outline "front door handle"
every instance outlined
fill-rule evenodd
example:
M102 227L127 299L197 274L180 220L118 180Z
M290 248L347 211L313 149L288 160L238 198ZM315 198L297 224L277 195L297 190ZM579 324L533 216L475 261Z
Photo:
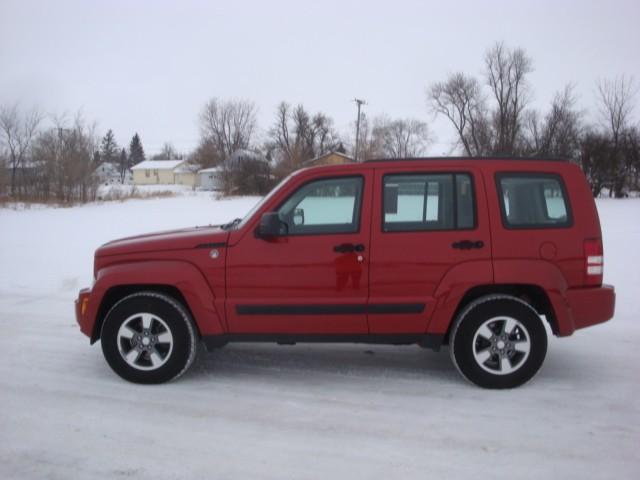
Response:
M484 242L480 240L475 241L469 240L463 240L455 242L451 243L452 248L465 250L472 249L479 249L484 247Z
M343 253L362 252L365 250L365 246L362 244L343 243L338 245L334 246L334 251L338 253Z

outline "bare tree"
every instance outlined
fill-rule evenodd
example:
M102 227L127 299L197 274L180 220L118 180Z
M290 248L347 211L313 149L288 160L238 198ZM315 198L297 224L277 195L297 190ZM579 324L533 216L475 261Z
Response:
M600 104L600 112L604 124L611 135L614 145L618 145L623 130L629 126L630 119L633 109L633 101L636 93L636 89L633 78L627 78L623 75L614 79L610 79L600 80L597 85L598 93Z
M403 158L418 157L424 155L431 142L431 138L427 123L414 119L392 119L385 115L381 115L370 120L366 115L362 113L360 124L359 156L363 161L382 158Z
M322 155L329 152L334 151L338 148L341 143L341 141L337 133L333 127L333 119L322 113L317 113L312 117L311 133L311 137L308 142L313 146L314 156Z
M600 104L600 111L603 123L611 141L611 146L609 162L609 176L613 194L618 198L623 196L623 189L629 173L621 145L623 138L630 128L630 121L633 109L633 103L636 91L633 78L628 78L621 76L614 79L600 80L597 85Z
M384 156L391 158L404 158L417 157L424 154L430 142L428 127L426 123L415 119L399 119L391 120L385 117L381 117L375 124L373 132L373 137L378 137Z
M311 116L301 104L294 108L285 102L281 102L276 109L276 119L268 134L268 140L266 146L267 156L274 159L276 163L276 175L281 177L299 168L307 161L317 156L336 150L341 142L333 127L333 121L327 116L321 113Z
M607 136L602 132L592 129L587 129L582 136L580 142L579 163L589 182L594 197L599 196L606 183L607 177L608 160L610 149L610 143Z
M461 73L453 73L446 81L433 84L428 91L429 102L433 111L448 118L456 130L459 142L467 156L480 156L488 153L491 149L491 139L486 102L482 94L479 82L474 78Z
M26 113L19 111L18 106L15 105L10 107L4 107L0 108L0 139L7 152L8 160L11 171L10 189L11 197L16 195L17 174L18 170L22 167L27 158L32 141L42 120L42 115L38 110L34 109Z
M78 115L73 123L69 124L64 118L54 120L55 127L40 133L34 141L34 157L38 159L39 175L34 179L33 192L34 196L44 199L54 198L63 203L78 201L84 202L95 199L98 181L95 174L95 165L92 159L97 146L95 127L88 124Z
M7 171L8 167L7 156L4 148L0 147L0 199L7 194L8 190L8 180Z
M365 112L361 114L359 133L359 150L358 157L363 161L384 157L385 155L382 143L382 139L379 134L378 136L379 130L375 128L378 122L377 118L370 121ZM353 125L354 136L352 146L355 142L356 121Z
M493 155L513 155L521 153L524 147L523 130L527 121L525 109L529 99L527 76L532 70L532 62L523 49L518 48L510 50L501 43L496 43L485 55L485 63L487 84L494 107L488 107L488 99L484 94L478 80L463 73L453 73L445 81L433 84L428 91L428 97L432 110L448 118L456 130L458 140L466 155L472 156Z
M213 167L221 162L220 158L221 156L213 142L207 139L201 139L198 146L188 157L188 163L203 168Z
M150 158L153 160L181 160L184 156L178 152L173 145L169 142L165 142L162 147L161 151Z
M313 158L313 153L305 150L309 118L307 113L301 105L294 109L286 102L282 102L277 106L276 113L276 119L272 127L269 131L269 139L267 143L266 148L269 157L274 159L277 165L276 174L281 177L301 167L302 163L307 160Z
M541 121L538 111L527 111L525 116L524 141L523 153L533 156L540 156L570 158L577 158L580 146L580 137L582 129L582 114L576 108L576 102L573 85L569 84L561 91L556 93L549 111Z
M528 101L528 86L526 80L527 74L533 71L532 61L523 49L519 48L510 50L501 42L496 44L485 54L485 62L487 81L496 103L496 109L493 113L493 123L495 135L494 153L504 155L515 154L519 148L517 142L523 123L523 113Z
M640 190L640 126L634 126L625 130L625 132L620 146L622 150L622 155L624 159L624 163L626 182L627 187L636 191Z
M476 79L463 73L454 73L444 81L432 84L427 91L428 102L435 113L445 116L456 129L458 145L468 156L495 155L522 155L564 157L572 159L581 165L590 182L594 195L598 195L605 187L609 187L610 194L618 197L626 195L625 188L634 188L640 181L640 156L638 152L640 126L634 126L632 116L636 89L633 79L624 76L598 82L597 87L603 128L599 129L584 124L583 114L577 107L573 86L569 85L555 95L549 110L545 113L527 109L530 97L528 74L533 71L531 58L521 48L509 49L502 43L497 43L485 53L486 85L482 86Z
M270 158L274 153L280 157L276 160L280 163L286 162L291 164L295 163L292 157L294 157L294 146L295 140L293 139L294 135L290 131L290 112L291 108L289 104L283 101L276 107L276 119L273 125L269 131L269 140L266 148Z
M206 104L201 113L200 118L201 144L206 143L216 151L216 158L212 159L212 164L220 163L226 158L232 155L235 151L250 148L256 128L256 107L254 103L246 100L222 100L214 97Z

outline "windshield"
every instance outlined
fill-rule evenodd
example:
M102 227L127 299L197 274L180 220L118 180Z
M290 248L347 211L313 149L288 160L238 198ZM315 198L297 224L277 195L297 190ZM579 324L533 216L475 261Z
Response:
M237 228L241 228L248 223L255 213L262 208L262 206L272 198L282 187L292 177L297 174L297 172L293 172L282 180L265 196L246 214L242 221L237 224Z

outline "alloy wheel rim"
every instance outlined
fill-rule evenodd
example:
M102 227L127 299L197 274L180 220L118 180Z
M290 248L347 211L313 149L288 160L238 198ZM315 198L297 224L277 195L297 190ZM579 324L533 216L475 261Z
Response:
M130 366L138 370L146 371L155 370L163 366L169 359L173 350L174 340L170 329L166 322L155 314L147 313L136 313L125 320L120 327L117 334L118 349L124 361Z
M515 372L522 367L528 358L531 350L531 337L525 326L517 319L507 316L498 316L485 321L477 330L474 336L472 345L474 360L485 371L494 375L507 375Z

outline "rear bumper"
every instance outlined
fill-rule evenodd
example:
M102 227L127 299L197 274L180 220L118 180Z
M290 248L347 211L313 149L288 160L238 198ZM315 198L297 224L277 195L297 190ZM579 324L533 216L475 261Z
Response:
M592 288L569 289L565 293L565 298L567 309L567 321L565 325L561 325L559 334L562 336L572 334L574 330L583 328L605 322L612 318L615 312L615 291L613 286L609 285L604 285L600 287Z

